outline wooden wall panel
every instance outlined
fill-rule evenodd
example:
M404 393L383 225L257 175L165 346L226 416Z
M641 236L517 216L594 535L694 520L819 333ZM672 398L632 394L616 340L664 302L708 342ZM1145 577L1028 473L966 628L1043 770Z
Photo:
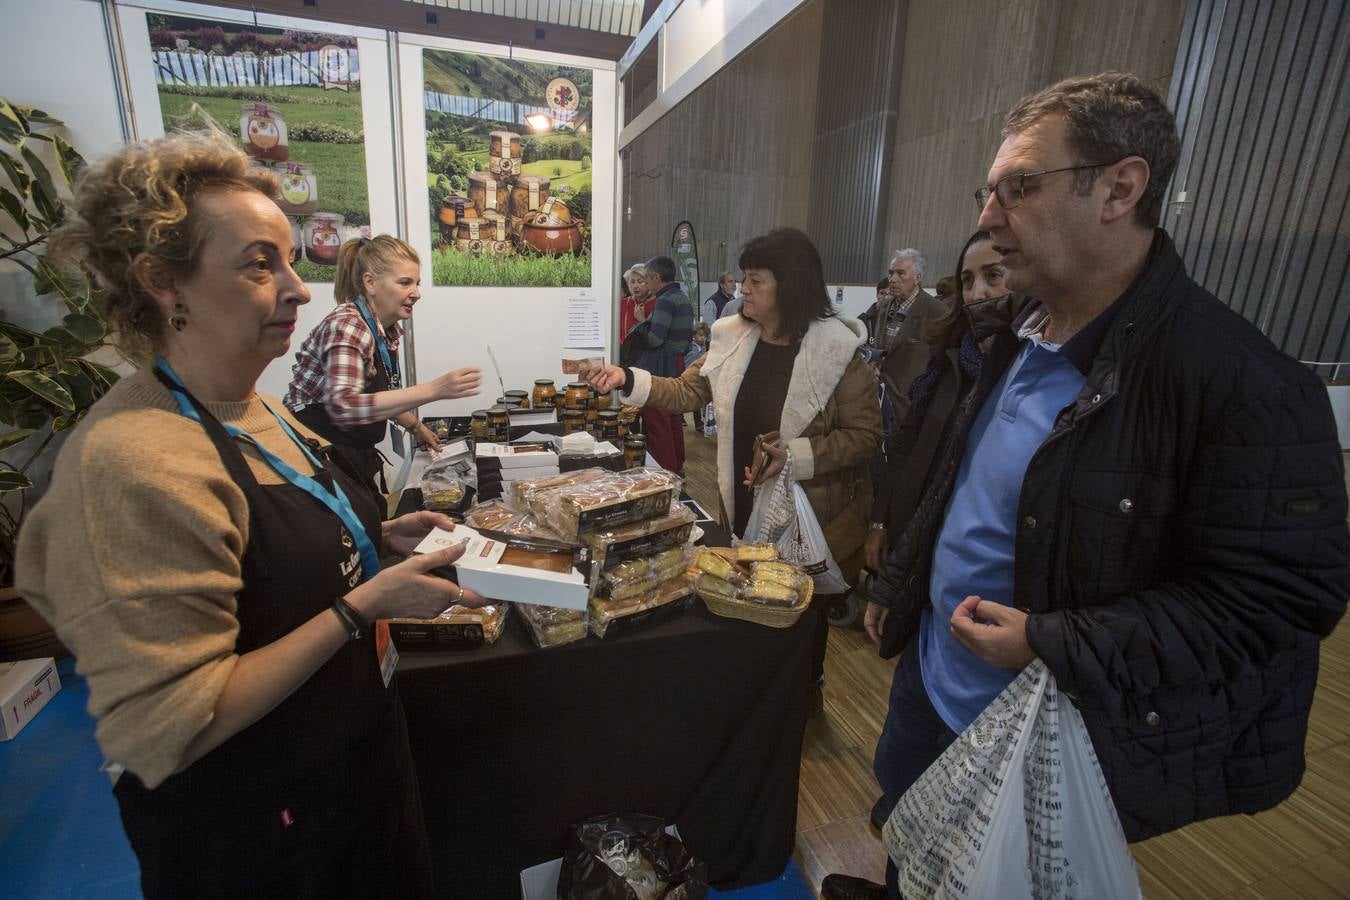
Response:
M1178 44L1185 0L1122 3L1117 0L1020 0L994 5L980 0L910 0L901 81L900 114L896 132L887 234L890 250L912 245L924 251L928 260L927 284L951 272L960 249L979 217L972 193L982 185L1000 140L999 134L1006 112L1024 95L1064 77L1113 69L1131 71L1149 80L1166 96ZM888 260L878 257L874 265L879 277Z
M622 261L625 266L668 251L672 229L683 218L694 224L700 253L701 280L712 281L723 268L735 269L739 249L746 239L781 225L807 226L812 151L811 140L815 119L822 4L814 1L802 7L634 141L622 155Z

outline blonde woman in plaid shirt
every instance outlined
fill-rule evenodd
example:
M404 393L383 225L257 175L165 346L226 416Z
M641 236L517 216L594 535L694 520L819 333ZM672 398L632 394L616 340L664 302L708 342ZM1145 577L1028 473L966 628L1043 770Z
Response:
M349 470L379 495L378 480L382 472L382 459L376 447L385 435L387 420L399 423L417 442L439 448L436 437L411 410L437 400L476 396L480 383L480 370L473 367L456 369L424 383L403 387L397 357L402 328L420 297L420 258L408 243L388 235L346 241L340 250L334 291L338 306L310 333L300 349L284 404L306 425L330 442Z

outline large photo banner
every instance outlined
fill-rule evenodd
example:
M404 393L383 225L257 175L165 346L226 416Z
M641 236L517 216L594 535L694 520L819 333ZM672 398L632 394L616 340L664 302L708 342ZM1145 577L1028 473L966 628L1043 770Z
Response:
M422 53L427 144L427 179L433 248L433 281L439 286L591 286L592 70L462 52L429 49Z
M360 86L360 70L355 38L151 13L147 17L154 68L165 132L213 123L237 139L256 167L272 169L281 179L281 194L275 199L290 220L296 250L295 269L308 282L332 282L339 247L345 239L369 234L370 220Z

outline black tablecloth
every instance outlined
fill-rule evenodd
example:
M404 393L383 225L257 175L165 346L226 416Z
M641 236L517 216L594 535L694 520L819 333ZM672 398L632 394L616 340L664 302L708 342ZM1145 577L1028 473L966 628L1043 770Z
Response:
M768 880L781 873L793 849L801 746L805 727L814 612L808 611L793 628L780 630L716 617L697 604L688 614L652 629L602 641L596 638L545 650L535 648L516 613L497 645L467 652L404 652L397 674L421 786L438 895L456 897L516 897L519 870L563 855L568 824L613 810L651 813L676 824L691 851L708 862L713 885L728 889Z
M496 645L472 651L404 651L397 675L420 781L439 896L508 898L517 895L519 870L563 855L568 824L614 811L655 814L677 825L690 850L708 863L710 881L728 890L778 877L794 846L800 753L807 716L814 612L809 609L791 629L777 629L716 617L696 601L691 611L672 621L632 634L544 649L536 648L517 613ZM726 545L726 535L715 522L701 522L707 544ZM397 506L400 514L420 508L420 490L408 489Z

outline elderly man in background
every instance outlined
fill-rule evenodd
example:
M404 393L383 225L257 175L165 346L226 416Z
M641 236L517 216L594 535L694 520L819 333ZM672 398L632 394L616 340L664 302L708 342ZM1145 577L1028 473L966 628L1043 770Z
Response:
M925 336L928 324L949 313L945 302L926 293L921 286L925 268L924 256L913 247L895 251L890 263L885 288L879 283L876 301L860 318L868 328L868 343L864 352L877 374L879 399L883 415L884 441L873 462L873 485L876 490L882 483L881 472L886 463L885 455L895 432L909 414L909 386L927 367L931 349ZM875 570L887 543L887 521L870 521L866 555L869 569Z
M902 650L874 768L891 805L1024 667L1039 657L1082 715L1128 840L1140 840L1205 818L1264 810L1289 797L1302 779L1308 717L1319 668L1319 643L1343 616L1350 579L1346 495L1337 432L1325 389L1307 368L1282 353L1256 328L1190 279L1168 233L1156 227L1180 148L1175 123L1161 96L1134 75L1112 74L1068 79L1023 99L1006 119L1003 141L977 199L1012 290L1032 298L1012 322L983 335L978 375L951 410L923 499L873 586L865 624L886 657ZM900 896L893 863L885 887L834 874L826 879L821 894L830 899Z
M732 272L723 272L719 277L718 288L703 301L701 308L701 321L710 324L722 316L727 305L736 297L736 278Z

